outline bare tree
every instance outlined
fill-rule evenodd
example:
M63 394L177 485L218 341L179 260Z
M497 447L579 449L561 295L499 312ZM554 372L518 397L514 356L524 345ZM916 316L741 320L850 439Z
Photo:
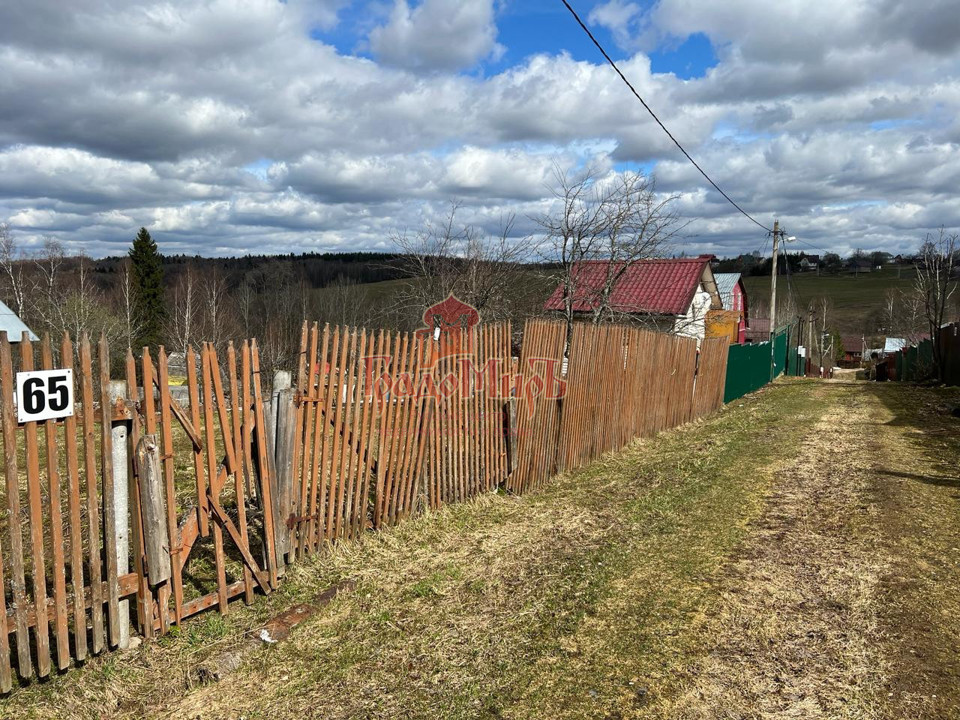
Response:
M195 275L192 264L187 263L183 271L178 278L173 289L168 334L173 341L175 349L185 355L193 340L196 330L197 301Z
M48 330L54 330L64 325L62 302L61 273L65 258L65 252L62 243L55 238L49 236L44 239L42 249L34 259L34 264L39 272L39 277L36 290L38 300L35 308L40 320Z
M24 270L24 263L16 244L14 236L7 223L0 223L0 260L8 297L12 302L13 307L17 315L21 318L26 316L27 291Z
M956 290L957 285L953 275L958 235L949 235L942 226L937 237L928 235L920 250L920 260L914 285L914 293L921 300L933 347L934 371L938 380L943 381L945 371L943 353L940 341L941 328L944 324L949 301Z
M404 254L402 265L408 279L399 295L400 309L412 325L419 322L425 309L452 294L476 308L485 320L504 320L523 314L528 305L525 301L531 287L529 270L522 265L531 255L533 238L527 237L518 239L513 237L514 217L502 219L497 234L492 235L473 225L459 223L457 216L461 206L455 201L441 224L428 224L417 232L394 235L393 240Z
M135 338L139 337L142 327L134 298L134 286L130 259L126 256L121 262L119 274L118 303L122 320L122 336L127 347L132 347Z
M205 340L212 343L218 350L222 348L229 333L228 323L229 317L228 309L229 299L226 279L223 274L218 268L214 267L206 274L202 285L203 331Z
M677 195L664 196L657 194L654 180L639 173L626 173L602 178L592 169L575 176L558 169L555 171L556 187L554 194L559 203L555 211L535 218L545 237L546 260L557 265L563 300L564 313L570 332L575 312L575 304L582 302L589 307L592 321L598 323L617 314L611 300L616 283L640 260L662 255L670 241L685 227L674 208ZM592 277L588 285L579 278L583 263L592 260L604 260L601 278Z

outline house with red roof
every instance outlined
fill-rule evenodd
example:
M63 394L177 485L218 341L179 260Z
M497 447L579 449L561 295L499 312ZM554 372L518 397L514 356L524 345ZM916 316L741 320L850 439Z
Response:
M571 273L573 292L569 300L575 317L591 318L602 304L608 278L616 278L609 295L608 306L612 317L618 320L633 319L665 332L703 339L705 332L705 319L708 311L722 309L722 302L711 266L712 254L693 258L645 259L626 266L608 261L587 261L576 264ZM568 301L563 283L551 295L544 305L546 311L564 312Z

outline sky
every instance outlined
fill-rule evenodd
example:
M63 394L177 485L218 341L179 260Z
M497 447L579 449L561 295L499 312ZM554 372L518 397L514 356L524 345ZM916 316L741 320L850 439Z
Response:
M458 201L458 220L495 235L510 216L517 237L536 232L532 218L554 209L555 170L595 169L601 176L637 171L650 173L689 223L674 252L728 256L768 248L766 233L737 212L687 162L597 52L559 0L167 0L33 0L0 3L0 215L27 253L51 236L93 257L124 253L141 225L148 227L163 252L215 256L269 253L391 251L395 235L438 222ZM571 1L646 101L715 181L764 226L778 218L801 250L849 252L856 248L909 252L937 227L960 228L960 17L955 0L845 0L660 0Z

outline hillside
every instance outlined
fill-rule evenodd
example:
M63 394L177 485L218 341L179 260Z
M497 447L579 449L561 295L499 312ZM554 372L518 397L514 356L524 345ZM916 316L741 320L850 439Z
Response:
M855 275L846 273L832 275L809 273L794 274L789 277L782 275L778 278L778 296L781 300L791 294L796 307L804 308L826 296L831 302L829 321L841 334L876 334L882 325L888 291L910 291L915 277L915 270L912 266L899 269L887 268L866 274ZM770 276L744 276L743 280L752 308L759 308L764 315L769 304L770 286Z

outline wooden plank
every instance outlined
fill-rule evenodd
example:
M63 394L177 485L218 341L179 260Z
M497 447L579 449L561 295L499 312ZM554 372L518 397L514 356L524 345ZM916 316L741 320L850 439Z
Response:
M112 435L110 422L101 422L101 460L104 518L104 545L106 554L108 623L110 643L115 647L120 641L120 628L118 582L117 537L117 523L112 462ZM101 410L110 407L110 357L106 336L102 333L98 345L99 374L101 387Z
M343 408L343 423L341 433L343 437L340 448L340 455L337 461L337 483L334 536L340 539L343 535L345 516L344 504L348 479L346 475L346 470L348 458L348 450L351 440L348 435L353 406L352 396L354 367L353 360L356 352L357 332L355 327L349 334L349 343L344 343L345 347L349 344L348 353L344 356L346 376L338 392L338 398Z
M204 465L204 442L194 442L194 471L196 483L197 511L199 528L201 537L206 537L209 533L209 528L205 472ZM188 347L185 356L187 375L190 412L190 421L194 430L200 426L200 395L196 367L196 356L192 347Z
M183 618L183 589L182 570L185 557L181 554L180 547L182 543L179 533L177 518L172 416L172 406L169 388L169 375L168 358L164 347L160 346L158 353L158 371L156 375L160 398L161 414L161 435L164 483L166 498L166 518L169 547L173 601L173 616L175 624L180 625Z
M339 436L335 427L331 433L324 424L322 431L321 446L321 456L319 468L320 478L319 484L321 488L320 492L324 505L322 509L322 537L328 540L332 537L333 494L334 490L333 457L335 457L335 449ZM340 328L335 326L329 351L321 357L326 384L323 413L328 418L332 418L335 413L334 408L336 387L335 374L340 366L337 362L341 345ZM318 531L318 543L321 536Z
M301 518L309 514L309 495L315 468L313 455L314 447L312 432L314 428L314 415L320 415L314 403L306 403L299 402L296 409L293 462L293 468L298 469L300 478L299 491L299 499L295 511L298 520L290 527L291 549L299 559L311 548L312 523ZM313 395L316 381L315 369L317 364L318 324L314 323L309 331L309 349L308 345L308 323L304 322L301 337L301 348L296 391L302 395Z
M209 498L209 503L213 516L222 527L226 529L239 550L246 565L265 593L269 593L271 589L268 576L259 567L253 558L247 546L246 540L220 505L218 499L211 494ZM226 584L220 592L225 596L227 589Z
M48 422L44 422L44 429L48 486L49 516L52 553L52 568L55 612L54 629L57 646L57 664L61 671L70 665L70 650L67 605L66 577L64 549L62 507L56 426ZM54 370L51 342L49 334L44 332L41 348L42 370Z
M84 477L85 481L88 530L88 575L92 593L91 614L92 635L91 648L93 653L97 654L103 650L105 643L102 584L100 502L97 481L98 477L96 463L96 432L93 412L84 411L82 418L82 424L84 448ZM85 332L81 337L80 356L83 408L92 410L94 403L92 360L90 341Z
M216 439L213 414L214 410L213 387L212 376L215 372L212 366L211 346L206 342L201 349L201 361L204 411L204 437L206 446L207 474L209 481L207 503L208 511L210 498L218 497L221 489L218 479L218 463L216 455ZM219 600L219 610L222 615L228 614L228 599L226 595L226 586L225 561L222 530L219 524L213 523L214 554ZM228 455L232 454L232 448L228 448Z
M228 345L227 356L230 396L230 406L235 455L238 461L238 466L233 473L235 492L237 500L237 510L239 530L249 547L249 537L246 516L246 506L243 477L244 471L243 464L245 460L242 437L242 422L238 390L236 352L232 340ZM244 591L244 600L246 604L250 604L254 601L253 579L250 569L245 566L243 571Z
M135 573L129 573L118 578L119 596L122 598L137 594L137 577ZM86 610L91 609L92 603L91 597L93 589L86 587L79 594L77 598L72 596L68 599L70 604L78 603ZM28 602L23 608L28 619L28 627L35 627L36 621L36 609L34 605ZM49 623L54 621L56 612L53 598L47 598L45 609L45 614ZM15 628L11 625L15 620L16 611L12 609L7 609L6 618L9 633L15 632ZM100 596L104 598L107 594L106 583L101 581Z
M339 337L339 350L337 364L337 380L333 390L333 397L331 401L335 402L333 440L330 461L330 476L328 494L326 536L329 541L335 537L337 523L336 517L337 507L337 488L340 480L339 469L340 448L341 440L346 443L341 424L344 406L343 397L343 389L345 368L347 360L348 342L348 328L344 327Z
M367 528L369 499L369 480L373 454L368 445L372 440L373 427L376 423L376 399L373 391L374 375L373 361L361 356L363 383L361 398L363 402L363 418L361 424L361 433L360 446L364 453L358 460L359 489L358 496L358 505L355 515L356 524L353 536L361 535ZM374 347L373 333L370 337L370 355L375 358L381 357L383 349L383 332L381 329Z
M43 529L42 495L40 486L37 429L37 422L24 423L26 453L25 451L29 513L31 533L31 549L33 584L33 600L35 607L45 606L47 595L46 586ZM47 677L51 668L48 619L45 613L38 613L36 620L37 673L41 677ZM24 332L20 343L21 359L21 367L23 371L32 371L34 367L33 349L28 333Z
M360 386L363 373L363 359L366 349L367 332L361 328L358 333L358 345L355 358L352 365L355 369L353 381L349 390L349 395L353 409L353 417L350 438L350 448L345 476L347 489L344 512L344 536L349 537L354 537L354 530L356 525L357 497L359 493L357 471L362 461L362 448L359 444L360 420L362 414L363 402Z
M140 508L143 519L143 536L147 570L150 584L157 585L170 579L171 575L169 548L170 543L166 522L167 517L166 506L163 495L163 481L161 473L159 451L156 434L147 432L140 437L136 449L136 461L139 473ZM161 614L167 615L166 603L161 603Z
M275 535L272 498L272 479L270 475L267 453L266 427L264 418L261 386L259 350L255 338L251 343L251 376L253 391L253 402L258 454L258 465L261 481L260 486L262 494L262 507L264 515L264 530L266 537L270 582L272 588L277 588L277 560L275 544Z
M130 507L134 569L138 579L138 589L136 601L140 632L148 639L153 637L153 614L154 600L144 565L146 555L141 500L141 488L139 467L136 462L135 453L140 437L140 427L139 418L133 418L129 428L129 442L134 451L128 455L128 470L133 472L128 478L128 502ZM155 433L155 408L151 378L153 370L148 347L143 347L143 383L144 401L141 409L147 433ZM133 401L139 397L136 361L129 346L126 356L126 397ZM166 592L161 599L158 592L158 600L161 610L158 614L165 621L162 627L164 633L168 630L166 609L168 597ZM128 568L121 568L124 574Z
M8 518L8 535L10 539L10 570L13 611L12 618L8 614L3 586L3 568L0 564L0 599L3 605L2 639L0 639L0 690L8 692L12 684L12 674L9 667L9 641L8 628L12 625L16 632L16 642L18 654L18 670L25 679L32 675L32 664L29 647L28 619L26 609L26 599L19 497L19 475L17 459L17 431L14 404L14 390L10 344L5 331L0 336L0 420L2 424L5 459L4 468ZM0 563L4 555L0 551Z
M75 414L64 419L65 435L65 452L68 492L69 535L71 567L71 586L73 601L74 650L77 661L84 661L87 656L86 614L83 599L84 588L83 571L83 549L79 471L79 458L77 442L77 420ZM69 334L65 332L61 345L61 367L72 370L74 366L73 346Z
M308 512L309 520L307 526L307 549L311 552L315 551L319 540L319 529L322 524L318 515L318 500L321 490L323 440L327 434L326 425L322 420L324 407L319 405L315 409L313 426L308 422L305 428L305 438L312 439L310 451L311 455L308 477L310 488ZM324 324L319 354L311 353L310 363L316 362L317 368L316 377L311 372L309 388L319 396L324 387L324 379L329 377L325 370L329 341L329 324ZM308 451L305 445L304 454Z

